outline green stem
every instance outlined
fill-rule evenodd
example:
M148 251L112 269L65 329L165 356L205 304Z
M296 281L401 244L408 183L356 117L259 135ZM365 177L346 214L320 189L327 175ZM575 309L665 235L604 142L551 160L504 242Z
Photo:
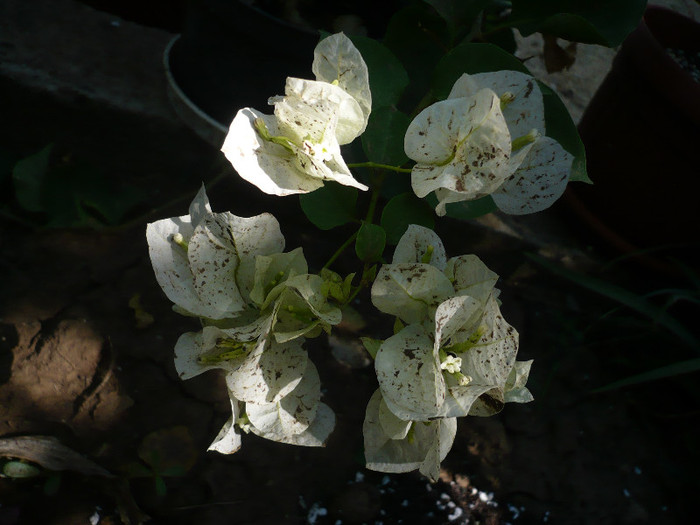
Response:
M350 168L372 168L383 169L403 173L411 173L412 169L410 168L402 168L395 166L371 162L365 162L363 163L356 163L346 164Z
M369 283L366 283L364 277L342 306L349 304L354 300L361 290L365 288ZM369 263L364 263L363 268L363 273L362 271L363 276L364 276L369 267Z
M373 185L372 189L372 193L368 207L367 213L365 218L365 222L372 224L374 215L379 198L380 192L384 177L380 175L377 179L377 183Z
M325 269L329 268L332 263L349 247L356 238L358 234L359 230L353 233L336 251L324 265L323 268Z

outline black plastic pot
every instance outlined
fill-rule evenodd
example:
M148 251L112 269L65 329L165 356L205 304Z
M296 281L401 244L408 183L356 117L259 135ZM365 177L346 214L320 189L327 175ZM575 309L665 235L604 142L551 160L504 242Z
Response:
M227 127L238 109L248 106L266 110L268 97L283 93L285 80L287 76L310 77L313 50L319 39L318 33L286 22L236 0L192 0L188 5L183 33L170 47L166 66L180 89L201 111Z
M700 24L665 8L649 6L639 27L624 41L611 70L589 105L578 127L586 149L589 174L594 182L593 186L576 185L566 192L569 203L595 230L616 247L628 253L641 252L657 247L672 245L678 248L671 255L686 257L689 252L681 247L698 242L697 228L700 224L700 164L697 159L700 142L700 84L669 55L668 48L700 52ZM648 260L654 265L659 266L660 260Z

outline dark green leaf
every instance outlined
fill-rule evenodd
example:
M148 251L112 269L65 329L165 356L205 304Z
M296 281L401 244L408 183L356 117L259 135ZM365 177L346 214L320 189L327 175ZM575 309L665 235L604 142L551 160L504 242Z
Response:
M375 359L380 346L383 342L383 340L374 339L369 337L360 337L361 340L365 348L372 358Z
M361 36L350 36L351 39L362 55L368 68L370 88L372 95L372 108L395 105L398 101L409 82L408 75L398 58L384 45L373 39Z
M142 194L135 188L118 188L113 181L106 178L94 167L84 162L79 161L57 166L50 170L42 189L45 210L48 216L48 227L72 227L114 225L118 224L126 212L142 199Z
M648 301L641 296L609 282L584 274L577 273L558 265L554 264L540 256L533 254L527 254L528 257L551 272L567 279L578 285L615 301L645 316L664 327L684 342L695 349L700 351L700 341L680 322L667 312Z
M540 0L536 2L529 0L513 0L511 16L508 21L509 25L516 27L526 36L534 32L540 32L563 38L568 40L613 47L619 45L624 39L639 23L646 7L646 0Z
M355 245L355 251L360 260L367 263L380 260L386 244L386 233L382 227L371 223L363 222L358 234Z
M381 196L388 200L399 194L412 191L411 184L411 175L407 173L391 172L387 171L384 176L383 182L381 188Z
M442 58L435 68L432 87L436 99L445 99L449 94L456 80L465 73L470 74L503 70L514 70L530 74L526 67L514 56L495 45L483 43L464 43L456 47Z
M355 208L357 197L357 189L332 182L326 182L323 187L311 193L300 195L300 201L301 207L306 216L314 225L323 230L327 230L347 223L353 220L355 216Z
M164 479L160 476L156 476L154 479L155 487L156 494L160 497L162 497L166 496L167 492L167 487Z
M405 232L410 224L416 224L430 228L434 228L434 214L430 205L425 200L418 198L414 193L411 192L398 195L392 198L385 206L381 217L381 226L385 229L388 243L393 245L397 244L401 237Z
M453 218L465 220L477 218L497 210L497 207L490 195L482 198L470 201L465 201L454 203L450 203L446 205L446 215ZM437 205L437 198L432 194L425 199L432 205Z
M2 467L2 474L8 478L19 479L32 478L41 475L42 469L33 464L20 460L11 460L4 463Z
M409 160L404 151L404 136L410 121L408 116L401 112L390 107L382 107L372 112L366 130L362 136L362 144L367 158L372 162L396 166L400 166Z
M49 161L53 145L49 144L40 151L17 162L13 169L13 180L15 188L15 194L18 202L24 209L34 212L40 212L44 210L42 199L42 190L49 168Z
M479 24L480 13L492 0L423 0L436 10L445 21L451 36L453 40L459 35L470 33L472 29Z
M517 45L513 31L511 28L505 28L488 33L484 39L489 43L496 45L505 51L511 54L515 54L517 47Z
M585 150L577 129L566 107L557 94L543 83L538 81L543 97L546 127L546 135L556 140L561 146L575 157L571 168L570 182L578 181L593 184L587 174Z
M700 357L667 365L653 370L629 377L625 379L614 382L604 387L594 390L594 392L602 392L616 389L621 387L648 382L698 371L700 370Z
M61 472L53 472L47 477L43 487L43 493L48 496L52 496L58 493L61 483Z
M6 180L10 180L12 177L12 173L14 165L16 164L18 160L15 155L10 152L10 151L0 147L0 185Z
M417 4L405 8L397 12L390 21L383 42L399 59L408 73L411 82L404 96L407 106L412 108L423 97L430 87L430 76L435 65L449 49L449 33L445 21L436 13L434 9L426 4Z

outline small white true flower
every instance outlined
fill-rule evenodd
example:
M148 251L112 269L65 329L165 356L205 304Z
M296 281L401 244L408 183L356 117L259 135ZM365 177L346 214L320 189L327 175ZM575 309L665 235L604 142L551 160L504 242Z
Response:
M440 363L440 368L448 373L453 374L459 373L462 365L462 359L453 355L448 355L445 360Z

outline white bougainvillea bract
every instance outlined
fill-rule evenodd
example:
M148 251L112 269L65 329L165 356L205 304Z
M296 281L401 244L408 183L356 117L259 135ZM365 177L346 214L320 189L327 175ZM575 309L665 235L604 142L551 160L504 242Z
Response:
M180 334L174 349L175 370L183 381L204 373L223 375L232 413L208 449L228 455L241 449L244 433L291 445L316 447L325 445L335 425L335 412L323 401L320 376L306 349L307 340L332 331L362 289L369 286L372 305L395 322L383 339L361 338L372 359L378 387L367 401L363 426L365 460L368 469L391 473L418 470L433 481L440 476L440 466L454 443L459 418L495 415L508 403L526 403L534 399L526 385L533 360L518 361L519 335L501 314L497 276L474 254L449 257L441 239L432 229L404 222L390 263L382 260L383 248L357 272L342 277L329 267L350 243L385 224L373 224L375 207L380 201L381 177L364 179L380 182L373 192L366 218L319 272L311 272L301 247L287 251L278 219L268 213L242 218L230 212L213 212L203 186L195 196L186 215L159 220L147 225L146 234L155 277L177 313L200 320L198 329ZM544 98L535 78L517 71L499 71L459 76L447 98L416 112L403 137L403 150L412 163L409 167L369 163L359 166L397 171L418 198L435 196L437 215L448 214L450 204L490 198L503 213L528 214L548 208L565 190L574 157L546 133ZM282 196L311 193L335 182L355 192L371 188L353 175L340 150L367 130L372 107L368 66L351 39L340 33L323 38L315 50L312 63L313 79L287 78L283 95L270 97L271 114L245 107L236 113L221 150L241 177L267 194ZM354 200L331 202L328 206L356 206ZM375 119L369 126L376 135Z

